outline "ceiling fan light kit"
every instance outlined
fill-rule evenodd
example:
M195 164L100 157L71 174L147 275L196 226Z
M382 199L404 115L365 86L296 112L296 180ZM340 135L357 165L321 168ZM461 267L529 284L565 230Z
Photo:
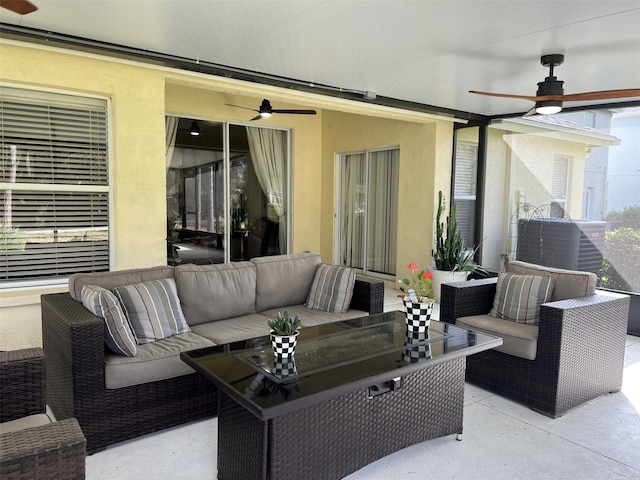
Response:
M199 136L201 132L198 124L196 120L193 120L189 130L190 135L195 136Z
M556 101L542 101L536 103L535 112L539 114L545 115L549 115L559 113L562 109L562 102Z

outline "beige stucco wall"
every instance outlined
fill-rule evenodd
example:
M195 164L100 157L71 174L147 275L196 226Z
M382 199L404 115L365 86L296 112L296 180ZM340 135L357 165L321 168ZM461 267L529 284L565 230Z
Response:
M435 121L425 124L389 120L335 112L325 112L323 119L322 154L322 248L321 253L324 259L335 260L334 242L335 226L336 155L359 150L398 146L400 151L398 214L397 258L396 272L399 278L406 276L405 266L412 261L424 267L432 264L431 252L434 227L433 219L438 189L448 192L451 178L452 128L451 122Z
M118 270L158 265L166 263L165 113L218 121L248 122L252 113L224 104L258 105L262 98L268 98L280 108L316 108L317 116L276 115L259 123L291 129L293 142L292 157L292 252L311 250L321 252L325 261L333 260L333 170L335 153L351 149L395 145L401 146L399 265L412 261L429 264L434 204L438 188L448 191L450 175L452 123L423 114L221 78L50 47L0 40L0 80L4 85L108 98L111 106L111 178L112 196L111 215L112 269ZM13 349L41 345L39 297L42 293L66 291L66 284L61 286L23 289L0 289L0 349Z
M111 98L111 172L113 199L111 211L112 268L119 270L166 263L165 243L166 229L165 223L164 132L164 79L147 69L85 56L69 55L51 50L35 49L0 43L0 80L6 85ZM50 288L8 289L0 290L0 349L10 349L41 345L39 297L44 293L65 290L65 286Z

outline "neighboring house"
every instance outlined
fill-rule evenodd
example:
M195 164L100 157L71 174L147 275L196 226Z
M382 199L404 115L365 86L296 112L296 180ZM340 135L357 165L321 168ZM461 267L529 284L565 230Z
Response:
M595 146L585 165L585 179L583 209L583 219L602 221L611 210L621 211L626 207L640 205L640 191L637 187L640 181L640 107L631 107L624 109L607 109L591 110L562 114L562 117L584 127L590 127L601 132L606 132L619 139L612 147L604 146Z
M503 119L493 123L488 130L486 180L482 232L482 265L491 270L498 271L504 270L504 261L515 257L517 234L517 223L520 218L528 218L535 209L541 209L541 216L561 218L566 217L577 220L583 218L583 195L585 179L585 166L594 147L606 147L619 144L619 140L610 134L566 120L563 115ZM465 161L472 156L456 157L456 171L461 160ZM461 172L469 171L474 168L471 161ZM465 142L465 136L458 133L457 143ZM478 245L479 241L473 238L466 243ZM470 220L462 219L461 224L469 224ZM456 188L460 186L456 172ZM466 142L472 144L472 136Z
M607 188L607 200L605 214L613 210L620 211L627 207L640 206L640 165L640 108L636 107L632 109L618 110L612 110L611 133L620 139L620 146L608 149L609 156L608 163Z

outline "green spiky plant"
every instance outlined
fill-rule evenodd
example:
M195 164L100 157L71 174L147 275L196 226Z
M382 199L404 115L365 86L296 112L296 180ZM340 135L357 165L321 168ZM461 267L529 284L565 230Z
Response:
M436 245L432 252L433 259L437 270L450 271L473 271L485 273L485 270L474 262L474 257L479 245L472 249L465 248L463 237L458 225L456 204L452 203L449 214L443 222L442 218L445 212L446 205L443 193L439 190L438 207L436 218Z
M5 224L0 224L0 251L24 251L26 243L26 235L18 228L14 228L3 225Z
M290 336L295 334L300 326L301 321L298 315L292 318L288 311L277 312L276 316L268 320L268 326L272 329L274 334L281 336Z

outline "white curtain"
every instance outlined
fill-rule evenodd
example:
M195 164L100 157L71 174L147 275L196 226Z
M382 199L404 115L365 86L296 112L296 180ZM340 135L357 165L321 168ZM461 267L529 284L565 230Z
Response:
M165 146L166 166L167 172L174 152L179 118L172 116L165 116Z
M364 268L364 229L367 203L365 178L366 168L366 154L354 154L345 156L343 165L341 186L342 198L342 230L341 234L342 264L357 268Z
M398 196L398 169L399 149L391 150L372 152L369 168L369 197L368 270L380 273L396 274L396 259Z
M262 190L273 208L278 218L279 244L281 253L286 253L287 249L286 240L286 202L285 191L286 171L285 167L286 153L286 132L279 130L255 127L246 127L250 152L254 169Z
M341 169L341 252L343 264L374 272L395 275L396 265L398 194L398 169L399 149L344 155Z
M174 153L179 117L165 116L165 150L166 166L167 214L167 218L178 218L180 214L179 202L180 178L178 171L175 169L170 171L170 165Z

